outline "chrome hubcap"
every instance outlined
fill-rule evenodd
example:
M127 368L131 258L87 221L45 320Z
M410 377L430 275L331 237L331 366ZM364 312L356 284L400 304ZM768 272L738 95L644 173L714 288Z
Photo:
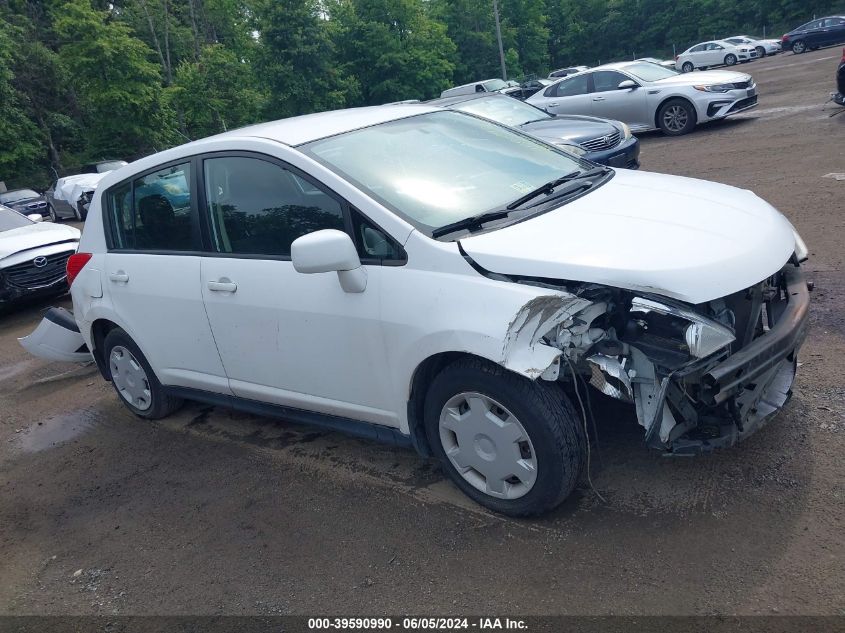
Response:
M127 348L121 346L116 346L112 349L109 359L109 364L113 383L122 397L129 403L139 410L147 410L151 405L151 393L148 378L142 366Z
M736 59L734 56L730 55L725 60L727 65L733 65L736 63Z
M663 118L666 128L672 131L681 131L687 125L688 119L688 115L686 109L679 105L672 105L664 113Z
M799 53L804 51L805 47L804 43L802 42L797 42L793 47L794 51Z
M536 481L537 469L536 453L525 429L515 416L492 398L475 392L467 392L456 395L446 402L440 414L439 433L442 445L449 460L465 480L477 489L491 496L506 499L520 498L529 492Z

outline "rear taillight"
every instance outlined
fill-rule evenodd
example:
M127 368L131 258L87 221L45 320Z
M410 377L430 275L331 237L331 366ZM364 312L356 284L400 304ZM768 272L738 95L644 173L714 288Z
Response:
M785 34L782 37L782 43L784 43L788 42L789 38L789 35Z
M678 61L679 57L679 55L676 55L675 57L675 61Z
M67 261L66 270L68 287L70 287L77 276L92 257L92 253L76 253L71 255Z

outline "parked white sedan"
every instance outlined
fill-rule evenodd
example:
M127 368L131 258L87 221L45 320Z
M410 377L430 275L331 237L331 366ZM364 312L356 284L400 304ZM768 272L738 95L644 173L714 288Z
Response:
M755 48L746 44L736 45L723 40L718 40L696 44L677 56L674 67L681 72L691 72L696 69L705 69L716 66L732 66L738 63L745 63L757 58L758 54Z
M737 46L746 45L755 49L760 58L782 52L781 41L776 39L762 39L756 38L746 35L738 35L725 38L726 41Z
M687 75L649 62L636 61L609 64L588 70L563 79L528 98L527 102L555 114L587 115L622 121L628 125L634 133L658 129L669 135L685 134L692 131L698 123L719 119L755 107L757 103L756 85L750 75L732 71L710 71Z
M556 506L572 491L588 464L586 388L631 404L650 446L685 455L731 445L754 431L787 401L806 327L809 298L799 263L807 252L787 218L751 192L703 181L596 166L506 126L464 113L410 104L321 113L245 128L152 155L106 176L95 194L79 251L68 264L78 336L129 411L151 420L172 414L186 398L237 407L404 445L437 458L459 489L489 508L512 515L538 514Z

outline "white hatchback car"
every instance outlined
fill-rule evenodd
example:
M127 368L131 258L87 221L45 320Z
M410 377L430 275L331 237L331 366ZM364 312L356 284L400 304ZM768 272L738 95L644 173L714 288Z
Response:
M705 69L716 66L732 66L738 63L745 63L757 58L758 54L754 47L746 44L736 45L723 40L717 40L701 43L691 47L676 57L675 68L684 73L691 72L696 69Z
M395 105L315 114L233 131L146 157L106 177L95 195L79 251L68 264L76 324L104 377L131 411L147 419L163 418L189 399L237 407L414 447L423 455L435 455L461 490L490 509L513 515L539 514L557 505L573 490L588 463L587 388L632 404L650 446L678 455L731 445L757 428L788 399L807 322L808 292L800 267L807 250L786 218L751 192L699 180L597 167L523 133L468 114L421 105ZM38 354L38 340L23 341Z

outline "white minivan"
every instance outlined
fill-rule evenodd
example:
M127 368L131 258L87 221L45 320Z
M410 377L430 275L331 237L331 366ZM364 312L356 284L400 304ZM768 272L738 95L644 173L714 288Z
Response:
M599 167L513 129L468 114L422 105L393 105L310 115L241 129L155 154L107 175L97 189L78 251L68 263L76 327L66 327L68 349L83 341L127 408L145 419L163 418L189 399L235 407L414 447L423 455L436 457L457 486L478 502L499 512L521 516L546 512L566 498L584 473L589 449L585 403L590 389L631 404L649 446L680 456L732 445L752 432L787 402L807 324L808 292L799 264L808 252L787 218L751 192L709 182ZM49 357L60 345L62 319L52 318L22 342L29 350Z

